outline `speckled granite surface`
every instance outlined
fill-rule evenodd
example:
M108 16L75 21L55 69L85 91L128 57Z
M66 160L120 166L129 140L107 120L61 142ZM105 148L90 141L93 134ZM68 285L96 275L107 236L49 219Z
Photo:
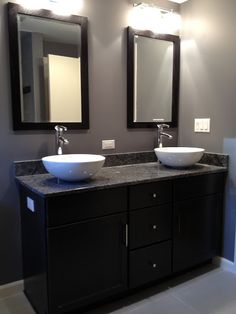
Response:
M106 157L104 167L108 167L135 164L153 162L157 162L157 158L154 152L155 151L146 151L144 152L140 152L124 153L104 155ZM48 172L45 169L41 160L32 160L30 161L18 161L14 162L15 171L15 175L18 176L28 175L43 174Z
M20 176L31 175L42 174L47 173L46 169L45 169L43 164L41 160L31 160L29 161L18 161L14 162L15 174L15 176Z
M156 162L157 159L154 151L148 151L144 152L124 153L114 154L104 155L106 158L105 162L104 167L108 167L126 165L143 163ZM47 173L43 165L41 160L33 160L31 161L17 161L14 163L15 171L16 176L32 175L39 174L43 174ZM200 163L217 166L228 167L228 155L219 154L213 153L204 153Z
M199 163L213 165L217 166L228 167L229 160L229 156L224 154L219 154L206 152L203 156L199 162Z
M143 163L156 162L157 160L157 158L154 152L155 151L148 151L144 152L139 152L115 154L103 155L106 157L105 164L104 166L107 167L118 166L136 164Z
M186 169L176 169L168 168L156 162L149 163L111 167L103 167L94 178L88 181L83 182L71 183L59 180L49 174L43 174L24 176L17 177L17 180L22 184L31 190L45 197L47 197L71 193L76 193L84 191L101 189L121 186L125 186L137 183L144 183L170 179L174 179L182 177L193 176L213 173L226 172L228 168L208 165L197 164L190 168Z

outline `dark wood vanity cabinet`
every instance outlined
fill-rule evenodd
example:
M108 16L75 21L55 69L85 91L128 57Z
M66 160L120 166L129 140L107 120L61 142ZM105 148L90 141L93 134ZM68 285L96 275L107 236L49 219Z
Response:
M174 186L173 242L173 271L178 272L194 266L198 264L214 257L220 253L221 245L221 236L222 214L223 202L224 180L225 174L212 174L210 175L199 176L176 180Z
M219 254L221 237L222 198L224 187L224 173L220 173L147 183L137 184L127 186L100 190L66 194L44 198L20 185L21 205L24 279L25 292L38 314L54 314L65 313L75 309L82 309L86 306L119 294L127 293L133 289L169 276L177 272L185 270L210 259ZM33 200L34 208L29 209L29 200Z
M22 234L25 292L38 314L66 313L77 308L83 307L127 290L127 261L128 257L127 242L127 188L120 188L89 192L46 198L42 198L21 186L21 200ZM30 210L27 205L27 198L34 201L34 211Z

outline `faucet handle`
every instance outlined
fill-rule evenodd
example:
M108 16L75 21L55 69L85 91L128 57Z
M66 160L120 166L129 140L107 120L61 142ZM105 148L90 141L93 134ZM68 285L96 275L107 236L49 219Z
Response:
M58 132L67 131L67 127L60 125L56 125L55 128L56 131Z
M171 127L167 124L157 124L157 127L161 130L163 130L164 128L168 128Z

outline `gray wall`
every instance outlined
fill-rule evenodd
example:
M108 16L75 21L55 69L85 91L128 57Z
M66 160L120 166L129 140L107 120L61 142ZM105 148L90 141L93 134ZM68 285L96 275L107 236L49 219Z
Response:
M121 152L151 150L155 146L156 130L128 130L126 126L126 28L128 24L128 17L132 7L128 0L86 0L81 14L89 17L89 83L90 105L90 130L69 132L68 137L70 144L66 152L77 153L102 153L101 146L101 139L116 139L116 152ZM54 138L53 131L47 132L12 132L9 62L7 23L5 0L0 0L0 145L1 149L0 158L0 247L1 254L0 263L0 285L9 282L17 280L21 278L20 220L17 190L14 179L12 161L19 160L37 159L54 152ZM171 144L176 145L176 139ZM173 132L176 138L176 131Z
M191 0L182 6L181 13L183 20L183 27L181 43L181 80L180 99L179 144L182 146L198 146L203 147L208 151L230 153L230 170L226 193L226 208L224 220L224 235L223 256L233 261L234 257L234 249L236 210L236 127L235 119L236 115L236 38L235 34L236 8L236 0L221 1L209 0ZM211 118L211 134L198 134L193 132L193 128L194 118Z

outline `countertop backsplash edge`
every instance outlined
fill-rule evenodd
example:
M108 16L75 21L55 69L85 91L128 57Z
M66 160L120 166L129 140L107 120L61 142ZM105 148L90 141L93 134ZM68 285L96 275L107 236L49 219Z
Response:
M144 151L140 152L123 153L113 154L103 154L106 158L105 162L104 167L110 167L127 165L144 163L148 163L157 161L156 154L152 151ZM43 165L43 164L40 158L39 160L35 160L17 161L14 162L14 172L16 177L41 174L46 174L47 172ZM216 166L228 168L229 160L229 155L223 154L205 152L203 156L199 163Z

